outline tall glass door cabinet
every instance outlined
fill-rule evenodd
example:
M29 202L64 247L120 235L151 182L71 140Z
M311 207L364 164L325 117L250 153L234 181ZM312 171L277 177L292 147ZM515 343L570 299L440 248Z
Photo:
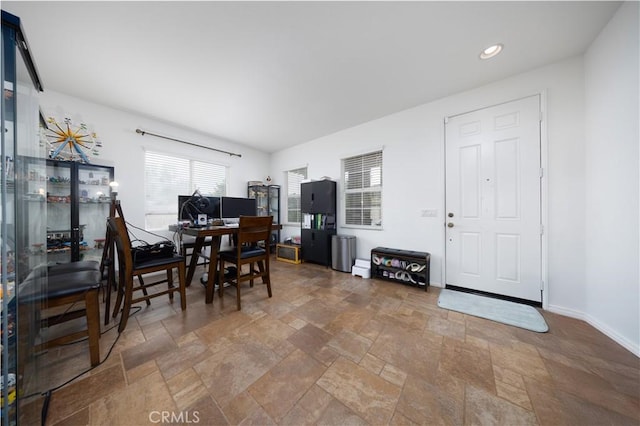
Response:
M20 285L33 269L45 259L44 251L32 251L33 247L43 247L46 242L46 205L42 194L33 195L30 191L25 172L27 167L44 173L46 151L39 142L39 127L41 118L38 105L38 93L42 88L19 18L2 10L2 20L1 65L0 70L3 93L1 104L0 135L1 146L0 169L0 234L1 330L0 421L3 426L18 424L20 415L18 395L23 394L23 376L19 370L17 342L18 316L17 308ZM39 380L36 373L28 379L32 382Z
M106 220L109 215L110 203L110 183L114 178L114 167L66 161L47 160L46 175L30 174L30 184L40 188L44 182L46 189L47 215L47 259L49 263L64 263L81 260L101 260L106 230Z
M248 185L248 198L252 198L256 199L257 210L256 214L259 216L273 216L273 224L280 224L280 186L276 185ZM280 242L280 231L275 229L272 233L271 242L271 246L275 251L275 245Z

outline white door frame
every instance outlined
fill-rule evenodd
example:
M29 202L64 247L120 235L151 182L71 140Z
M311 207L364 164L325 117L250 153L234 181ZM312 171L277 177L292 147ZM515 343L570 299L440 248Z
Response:
M532 96L540 95L540 111L541 115L540 120L540 162L543 172L540 187L541 195L540 193L541 210L540 215L543 232L541 238L541 277L543 281L542 288L542 308L546 310L548 306L548 216L548 135L547 123L548 121L547 112L547 90L543 89L536 93L533 93L490 105L486 105L476 109L459 112L445 116L442 122L442 180L443 184L442 191L442 211L445 213L446 203L446 125L448 118L515 101ZM443 255L441 260L442 280L442 289L446 286L447 281L446 274L446 214L443 213L441 247Z

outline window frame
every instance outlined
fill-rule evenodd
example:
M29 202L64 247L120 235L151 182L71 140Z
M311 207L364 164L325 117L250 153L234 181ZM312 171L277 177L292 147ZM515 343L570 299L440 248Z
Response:
M384 182L383 175L384 153L382 148L378 148L361 153L341 158L341 178L342 188L341 195L342 207L341 211L342 215L341 226L347 228L373 230L383 230L383 194ZM364 225L362 219L360 223L347 223L349 215L347 213L348 206L347 199L348 194L367 194L365 193L375 194L380 199L378 210L378 225ZM348 189L347 174L347 162L359 159L363 161L372 156L379 156L379 161L371 163L375 166L379 167L379 185L371 185L365 186L364 183L368 178L370 184L372 179L371 172L371 167L367 170L363 166L359 172L362 185L356 188ZM364 212L369 209L369 217L373 219L375 209L371 206L367 208L361 206L361 218L365 218Z
M304 180L308 179L308 166L304 165L306 166L299 167L285 171L286 191L286 221L283 221L287 224L295 224L299 225L302 221L301 200L301 184ZM298 194L291 194L290 191L290 183L291 185L290 176L291 173L301 171L299 170L304 170L304 176L298 184ZM289 200L292 195L297 195L298 203L298 209L290 209ZM297 211L300 219L299 221L290 221L289 211Z
M204 161L200 158L196 158L175 154L177 153L151 149L144 149L144 192L145 196L144 201L144 218L145 230L154 231L160 231L168 229L164 224L159 227L150 227L148 219L149 216L161 216L172 215L176 217L166 225L177 222L178 216L178 206L165 213L158 211L149 212L149 203L147 196L149 191L148 182L148 154L174 159L172 161L188 164L188 169L182 178L188 179L188 187L178 189L178 194L174 194L177 202L177 195L188 195L193 193L196 189L201 190L196 186L198 183L196 178L204 176L201 172L203 165L204 167L211 166L221 168L214 175L224 175L224 180L222 187L222 194L215 194L209 191L201 191L201 195L206 196L223 196L227 194L229 178L229 165L212 161Z

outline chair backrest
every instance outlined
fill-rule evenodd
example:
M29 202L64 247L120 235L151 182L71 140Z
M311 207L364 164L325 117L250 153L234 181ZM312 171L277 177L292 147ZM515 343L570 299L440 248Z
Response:
M264 242L266 250L269 250L269 246L271 231L273 220L273 216L240 216L239 220L238 243L238 247L242 247L245 244L253 245L260 242Z
M131 250L131 243L126 226L125 221L123 217L109 217L107 220L107 225L115 241L117 254L118 255L119 269L130 274L133 269L133 258Z

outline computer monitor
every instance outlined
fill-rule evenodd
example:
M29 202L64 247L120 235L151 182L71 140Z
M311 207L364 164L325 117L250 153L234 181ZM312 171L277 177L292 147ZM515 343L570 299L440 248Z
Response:
M221 214L220 205L221 207L220 197L209 196L203 197L196 195L178 195L178 218L182 221L190 221L194 222L198 219L198 214L206 214L209 219L221 219Z
M235 197L222 197L221 204L221 214L223 219L231 219L238 218L241 216L255 216L257 212L257 208L256 199Z

